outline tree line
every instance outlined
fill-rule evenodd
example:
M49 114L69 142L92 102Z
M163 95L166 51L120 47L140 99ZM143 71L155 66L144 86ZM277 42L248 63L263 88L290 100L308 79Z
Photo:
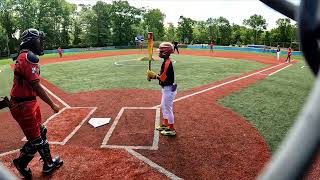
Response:
M158 9L137 8L131 5L126 1L119 0L108 3L100 1L93 5L71 4L64 0L0 0L0 53L9 54L18 51L19 39L19 35L24 30L30 28L35 28L44 32L46 36L45 41L45 49L82 47L125 46L134 44L134 37L137 35L142 35L146 38L149 31L154 32L154 41L177 41L182 43L195 44L199 44L208 43L213 40L219 45L235 45L258 44L274 45L279 42L290 44L297 40L296 32L297 30L297 25L292 25L290 19L285 18L277 20L277 27L269 31L266 30L267 24L265 18L260 15L255 14L244 20L242 25L232 24L225 17L209 18L205 21L197 21L187 17L180 16L177 27L170 23L166 26L164 24L165 14Z

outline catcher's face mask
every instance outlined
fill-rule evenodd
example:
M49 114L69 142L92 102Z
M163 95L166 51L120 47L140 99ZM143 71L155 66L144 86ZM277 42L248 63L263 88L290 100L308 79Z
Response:
M44 44L43 46L44 40L44 33L35 29L29 29L25 31L21 34L21 42L20 47L23 49L28 49L32 51L34 53L41 56L42 55L44 54Z

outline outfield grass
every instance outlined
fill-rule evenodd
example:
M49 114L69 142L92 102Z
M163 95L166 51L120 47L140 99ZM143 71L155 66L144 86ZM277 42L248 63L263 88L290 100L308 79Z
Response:
M13 78L13 73L9 65L1 65L0 68L0 97L9 96L11 87L12 86ZM1 111L6 111L9 109L6 109L8 108L0 110Z
M219 103L239 113L249 121L254 126L255 126L264 138L269 146L271 151L274 152L287 133L289 129L293 124L297 115L303 106L306 98L314 82L314 78L309 69L302 60L297 64L292 66L249 87L224 98L224 99L219 100ZM305 66L304 69L300 67Z
M0 59L0 67L4 65L11 64L13 64L14 63L12 59Z
M43 77L66 92L76 92L118 88L141 89L159 89L158 81L147 82L145 73L148 66L148 61L142 61L134 60L143 56L139 55L129 55L127 56L122 56L108 57L90 60L72 61L46 65L42 67L42 77ZM176 79L180 91L203 85L232 76L237 75L264 67L267 65L251 61L239 60L231 60L207 57L179 55L173 55L172 59L178 62L174 64ZM153 62L152 69L158 72L162 61ZM124 65L118 66L114 64L116 62Z
M116 49L112 50L107 50L91 51L75 52L71 52L63 53L63 57L66 57L81 54L93 54L106 52L123 51L129 51L127 50L134 51L132 50L140 51L140 49ZM59 57L58 53L54 53L52 54L46 54L40 57L40 60L45 60L51 58L57 58ZM14 63L11 58L9 59L0 59L0 66L3 65L10 64Z
M275 53L265 52L267 53L259 52L253 52L255 51L249 52L237 50L226 50L218 49L214 49L214 51L227 52L236 52L250 54L254 54L268 56L272 56L276 57L276 54ZM291 59L298 60L304 60L303 56L299 56L293 55L292 54ZM192 50L205 51L209 51L209 49L193 48L182 48L185 49ZM285 52L280 55L280 59L286 59L287 57L287 55L285 51L281 51L284 52Z

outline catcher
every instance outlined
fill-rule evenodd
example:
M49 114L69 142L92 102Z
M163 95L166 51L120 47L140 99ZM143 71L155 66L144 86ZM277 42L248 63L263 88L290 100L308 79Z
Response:
M153 79L158 79L159 81L159 85L161 86L162 96L161 105L163 117L162 124L159 126L155 129L161 131L161 134L167 136L175 136L176 132L174 126L173 102L173 101L177 93L177 86L174 82L174 71L172 63L170 59L170 55L174 52L174 49L172 44L168 42L164 42L159 45L159 57L164 59L164 60L162 64L160 74L156 74L155 72L148 70L147 73L147 78L148 80Z
M38 64L39 60L38 55L43 55L43 33L35 29L28 29L21 34L21 38L20 51L16 59L14 70L14 75L13 86L11 90L11 97L10 101L6 98L2 101L0 103L4 107L9 106L13 118L17 121L28 141L21 149L19 157L13 160L13 164L24 177L28 179L32 178L32 172L27 166L38 151L43 161L43 174L47 175L60 167L63 163L59 156L52 159L49 146L46 135L47 131L46 127L41 124L41 114L39 105L36 98L38 96L51 107L54 112L55 113L59 112L59 106L53 103L40 84L40 68Z

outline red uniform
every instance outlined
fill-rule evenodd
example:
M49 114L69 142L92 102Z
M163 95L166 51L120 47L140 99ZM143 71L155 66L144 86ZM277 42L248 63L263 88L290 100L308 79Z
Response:
M13 86L11 90L11 100L13 105L10 109L11 113L13 117L19 124L28 140L31 140L40 137L41 114L39 105L36 99L37 94L33 89L30 84L33 81L40 81L39 77L40 75L40 70L39 66L37 62L37 57L30 51L25 51L20 54L17 59L14 70L14 74Z
M291 56L292 51L290 47L288 50L288 56Z
M62 50L59 46L58 51L60 58L62 57Z
M213 49L214 45L214 43L212 41L210 44L210 48Z

